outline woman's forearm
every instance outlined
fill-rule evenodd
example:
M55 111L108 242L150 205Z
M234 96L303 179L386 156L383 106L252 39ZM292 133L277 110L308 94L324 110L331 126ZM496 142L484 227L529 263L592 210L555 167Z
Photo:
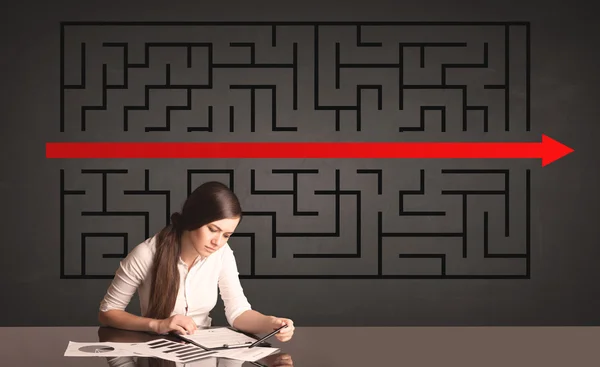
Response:
M159 320L142 317L134 315L125 311L117 310L110 310L106 312L100 311L98 317L99 322L104 326L108 326L116 328L135 331L156 332Z
M235 319L233 323L233 327L237 329L248 333L255 334L267 333L273 331L273 321L274 317L270 316L264 315L254 310L248 310L243 313Z

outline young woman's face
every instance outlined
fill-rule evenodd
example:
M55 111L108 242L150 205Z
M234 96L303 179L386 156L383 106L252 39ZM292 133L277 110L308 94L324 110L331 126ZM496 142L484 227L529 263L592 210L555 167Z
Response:
M213 222L210 223L190 232L190 236L192 243L196 250L201 256L206 257L210 256L213 253L223 247L235 230L240 220L238 217L234 219L224 219Z

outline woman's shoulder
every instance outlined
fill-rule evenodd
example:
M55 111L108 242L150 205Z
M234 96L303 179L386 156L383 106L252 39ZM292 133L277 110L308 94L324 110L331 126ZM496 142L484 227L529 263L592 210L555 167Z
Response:
M155 246L154 244L155 238L151 237L136 245L132 248L130 250L126 257L120 262L121 269L132 278L143 279L147 273L151 268L152 263L154 259Z
M223 261L227 261L234 257L234 252L232 248L230 247L229 243L226 242L222 247L222 248L218 250L220 256L220 260Z
M151 261L154 255L156 248L156 235L148 238L142 242L134 246L129 252L128 257L129 257L138 261L146 262Z

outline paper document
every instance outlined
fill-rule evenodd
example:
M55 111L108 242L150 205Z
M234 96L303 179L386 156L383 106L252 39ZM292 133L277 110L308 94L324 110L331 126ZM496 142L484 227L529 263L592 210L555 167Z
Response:
M70 341L65 351L64 356L83 357L106 357L129 356L149 356L147 355L129 350L129 343L92 342L74 342Z
M155 357L184 364L216 358L224 358L232 360L255 362L267 356L279 351L279 348L272 348L258 347L250 348L246 347L230 349L207 350L193 344L161 338L143 343L88 342L69 342L64 355L74 357L129 357L133 356L144 357ZM216 346L253 343L255 339L227 328L219 328L215 329L202 330L196 335L187 336L198 340L200 344Z
M158 339L144 343L135 343L127 345L126 348L131 351L142 354L145 354L179 363L189 363L203 359L213 357L217 357L217 353L214 351L208 351L195 345L181 342L177 342L164 339Z
M245 361L255 362L263 358L279 351L279 348L255 347L253 348L242 348L226 350L220 350L217 355L220 358L225 358L238 360Z
M221 328L203 329L197 329L192 335L181 335L182 338L193 342L206 348L217 348L226 346L230 347L247 345L248 346L257 341L257 339L251 337L226 327Z

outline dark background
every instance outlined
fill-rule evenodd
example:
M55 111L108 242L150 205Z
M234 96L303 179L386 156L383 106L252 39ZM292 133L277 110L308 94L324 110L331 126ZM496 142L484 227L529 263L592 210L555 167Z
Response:
M598 28L594 11L582 2L448 2L444 1L286 2L223 2L210 4L166 2L64 1L49 3L24 1L5 6L2 16L3 73L2 176L0 183L3 235L1 325L95 325L98 306L120 259L102 258L102 254L123 252L121 237L88 238L84 275L81 268L81 233L127 233L128 250L164 225L168 212L178 210L185 197L191 169L229 169L234 171L235 188L247 211L276 211L278 231L299 234L278 239L278 258L270 259L272 226L268 217L249 217L231 243L236 253L244 288L255 310L291 318L300 325L598 325L598 312L598 173L594 143L598 133ZM531 39L530 132L525 128L525 58L511 59L511 75L517 75L508 95L514 100L510 131L504 131L502 98L469 90L469 101L490 107L490 130L485 134L475 121L465 133L460 128L460 115L450 111L462 102L455 93L438 96L410 94L405 101L406 109L428 103L448 105L447 131L443 134L435 111L423 132L398 133L399 121L389 117L398 111L386 88L397 89L397 74L363 69L341 75L341 95L333 90L332 48L324 62L322 97L332 104L355 101L355 83L384 85L384 108L377 112L377 93L366 90L359 104L364 110L362 131L357 133L351 113L337 133L333 114L312 111L310 79L300 79L299 111L283 108L278 120L282 126L305 126L296 132L271 132L269 93L257 93L257 132L249 133L248 93L228 94L226 88L198 99L226 111L227 102L239 103L240 119L234 134L228 131L228 116L214 111L214 133L188 133L182 126L205 125L206 104L199 114L181 114L170 132L145 132L143 127L164 125L164 104L186 101L178 94L155 94L150 111L134 115L129 133L122 132L119 93L110 94L108 105L118 105L107 114L90 114L89 130L81 133L75 104L66 110L75 118L60 132L60 21L193 21L473 21L530 22ZM538 141L543 133L575 149L572 154L542 169L539 160L513 161L367 161L301 160L279 161L126 161L65 161L45 159L44 144L49 141L122 140L287 140L363 140L367 141L482 140ZM441 42L461 37L472 46L465 51L427 51L427 68L410 75L415 83L439 83L440 63L481 62L482 42L490 41L490 63L502 61L502 30L489 33L483 25L457 35L435 28L414 32L417 42ZM438 234L462 229L462 202L458 197L441 195L441 190L502 190L503 175L449 177L441 169L501 169L510 172L511 234L505 239L504 195L469 196L469 258L461 258L461 238L434 237ZM78 83L78 37L93 46L94 42L151 41L159 37L154 30L123 32L94 27L67 35L66 83ZM102 71L99 61L110 63L109 83L123 82L118 51L88 55L89 93L74 91L72 102L99 104ZM219 73L221 86L269 81L283 93L279 103L289 103L289 71L271 70ZM128 96L140 104L144 83L164 83L164 60L183 60L181 50L163 50L154 55L160 65L132 80ZM366 279L368 274L377 274L377 212L384 212L383 232L432 232L432 238L385 237L383 274L400 274L397 279ZM140 211L150 215L147 229L141 216L83 217L80 212L102 210L102 175L82 173L82 169L127 170L107 180L107 203L112 211ZM482 259L483 213L489 212L489 240L491 251L527 254L526 170L530 170L530 255L524 258ZM340 236L312 237L311 233L333 231L335 214L333 196L315 194L315 190L335 190L335 169L340 171L340 189L362 192L361 211L356 211L355 196L341 199ZM296 259L294 253L352 252L357 243L356 214L361 213L362 254L357 259ZM419 189L421 169L424 173L425 193L405 200L405 210L442 211L447 215L398 216L398 191ZM456 71L452 80L471 85L502 82L504 73L501 68L482 74ZM399 250L446 255L446 275L459 275L467 280L440 277L440 259L398 259ZM245 37L270 37L268 32L249 33L212 29L213 42L238 42ZM124 190L143 190L148 169L151 189L170 191L169 207L164 197L124 196ZM321 34L345 46L353 46L353 27ZM387 63L390 53L357 51L357 62ZM272 169L313 169L319 173L300 176L295 190L291 175L273 173ZM257 51L257 56L290 62L290 47L276 51ZM283 46L287 37L313 41L311 28L280 33ZM86 195L66 197L62 216L60 170L64 170L64 190L86 190ZM230 175L190 175L192 187L207 179L229 180ZM376 176L355 173L366 168L382 170L382 194L378 194ZM299 211L319 211L318 217L293 216L293 193L297 193ZM365 37L396 39L386 29L364 30ZM257 190L289 190L281 196L251 193L252 169ZM226 58L248 62L247 53L222 49ZM412 112L400 118L402 124L417 126L419 114ZM251 232L255 234L256 260L253 274L249 248ZM299 52L299 64L311 68L312 56ZM216 323L224 323L221 303L212 315ZM64 251L61 255L61 223L65 223ZM413 50L406 57L418 64L418 54ZM324 279L284 279L293 275Z

